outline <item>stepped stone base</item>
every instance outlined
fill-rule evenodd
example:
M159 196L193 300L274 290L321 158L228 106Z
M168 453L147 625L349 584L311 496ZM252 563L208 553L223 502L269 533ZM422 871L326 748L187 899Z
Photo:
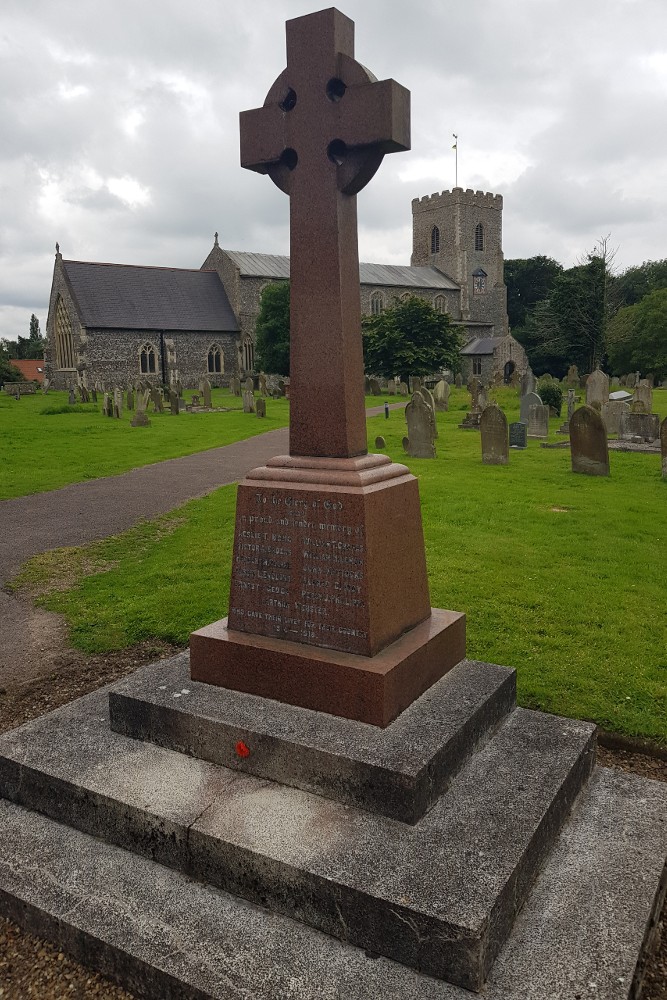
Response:
M188 680L186 655L149 668L0 737L0 911L110 974L139 995L270 1000L384 996L405 1000L463 1000L473 988L492 1000L586 996L625 999L641 973L642 956L664 891L667 786L605 771L593 774L595 733L589 724L513 708L513 672L468 660L450 672L386 730L234 692L211 691ZM241 743L249 753L231 756Z

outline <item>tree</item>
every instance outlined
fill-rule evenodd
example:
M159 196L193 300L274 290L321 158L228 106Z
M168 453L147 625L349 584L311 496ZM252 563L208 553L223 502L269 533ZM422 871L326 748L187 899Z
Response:
M290 287L288 281L280 281L266 286L261 293L260 308L255 330L256 352L256 362L260 370L273 374L288 376L290 371Z
M16 357L20 359L33 359L42 358L44 351L45 342L41 335L39 322L35 314L31 314L28 338L18 336Z
M434 373L444 368L454 368L458 362L461 340L459 330L451 324L448 314L437 312L427 301L415 296L397 301L393 306L376 315L364 316L362 322L365 367L367 372L380 376L391 377L398 375L405 381L411 376L421 376Z
M640 301L643 297L656 290L667 288L667 258L657 261L647 261L639 265L628 268L616 278L614 283L620 306L630 306Z
M504 266L504 279L507 290L507 304L509 324L512 330L524 327L528 316L537 303L547 299L557 277L564 272L562 265L552 258L544 256L536 256L531 258L507 260Z
M622 374L637 370L644 373L652 372L661 380L667 376L667 287L652 292L642 298L638 303L620 309L610 324L608 348L610 366L613 373Z

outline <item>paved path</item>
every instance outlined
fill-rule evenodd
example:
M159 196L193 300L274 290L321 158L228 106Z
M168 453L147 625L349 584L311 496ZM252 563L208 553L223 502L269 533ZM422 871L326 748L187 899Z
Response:
M264 464L270 457L288 452L288 428L281 428L226 446L138 468L123 474L72 484L61 489L0 502L0 587L16 574L25 561L35 555L58 547L79 545L120 533L138 522L167 512L192 499L239 480L251 469ZM53 669L54 660L62 650L63 636L62 618L34 607L30 603L0 591L0 686L21 678L27 680ZM368 417L382 413L383 406L366 410ZM392 409L406 404L391 404Z

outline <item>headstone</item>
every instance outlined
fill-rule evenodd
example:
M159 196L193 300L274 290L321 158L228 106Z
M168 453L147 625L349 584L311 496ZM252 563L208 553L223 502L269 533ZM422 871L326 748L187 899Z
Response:
M377 436L375 440L375 447L381 449L386 448L386 443L385 438L381 436Z
M93 403L97 404L98 400L98 390L95 388L93 388L92 393L92 397Z
M230 391L234 396L240 396L240 380L234 375L230 380Z
M242 395L243 405L243 412L250 413L255 412L255 401L253 392L244 388Z
M260 395L260 397L256 399L255 404L256 413L258 418L264 418L266 415L266 402L264 397Z
M196 393L193 392L191 400L191 407L200 407L200 395L198 392Z
M210 383L208 379L204 379L202 384L203 406L210 409L211 407L211 387Z
M662 475L662 479L667 479L667 416L662 422L660 429L661 453Z
M660 436L660 419L658 414L653 414L637 412L623 412L619 424L619 440L625 440L647 442L652 442Z
M415 392L411 402L407 404L405 411L408 428L407 445L406 451L411 456L417 458L435 458L435 421L433 411L420 392Z
M266 397L268 393L267 392L267 381L265 373L260 373L258 379L258 384L259 392L262 397ZM259 411L258 414L259 417Z
M77 403L76 395L75 394L74 389L69 389L68 404L73 405Z
M628 389L634 389L637 381L636 375L633 373L631 373L626 376L625 384Z
M607 375L598 368L594 372L589 375L586 386L586 405L601 408L602 404L608 400L609 396L609 379Z
M397 395L397 385L396 380L392 378L388 380L387 387L387 391L388 395Z
M103 398L103 403L102 412L104 416L108 417L112 417L112 406L109 394L108 392L105 392Z
M525 373L521 377L520 388L521 398L525 397L528 393L535 393L536 383L535 377L532 371L529 367Z
M376 378L370 378L369 381L370 394L377 396L381 395L381 389L379 380Z
M575 391L572 387L567 390L567 418L556 433L561 434L569 434L569 423L575 408Z
M134 411L134 391L132 386L128 386L127 391L127 408L130 412Z
M433 417L434 438L438 438L437 423L435 418L436 408L435 402L432 392L425 386L421 386L418 390L431 409ZM388 416L388 411L386 415Z
M180 415L180 402L177 391L172 388L170 392L170 396L169 400L170 404L170 410L172 415Z
M610 388L618 388L620 383L619 378L618 376L613 376L610 381Z
M458 373L455 378L455 385L457 388L461 388L463 384L463 378L461 373Z
M120 419L122 415L122 402L123 398L121 388L115 388L113 396L113 416L118 419Z
M486 392L479 379L474 376L468 384L468 389L470 393L470 409L464 418L462 422L458 425L460 429L479 429L480 418L483 407L486 403Z
M521 398L520 407L520 421L527 424L528 422L530 407L536 405L542 405L542 401L538 394L534 392L530 392Z
M49 390L51 382L50 378L45 378L43 382L42 389L43 394L47 394Z
M549 430L549 419L550 413L548 405L540 404L531 405L529 409L527 431L528 438L547 438Z
M635 387L634 398L636 402L640 402L644 404L646 413L651 413L653 409L653 390L646 380L641 380Z
M410 393L414 394L422 385L422 381L420 377L410 376L408 384Z
M164 404L162 395L157 388L153 387L149 388L150 399L154 408L154 412L164 412Z
M507 419L502 409L495 403L485 407L480 419L480 426L483 464L507 464L509 459L508 430Z
M254 392L254 382L252 377L248 376L245 380L243 384L244 391L249 392Z
M567 375L565 381L567 385L574 388L578 388L580 379L578 369L576 365L570 365L568 369Z
M130 423L131 427L146 426L150 426L150 421L147 416L146 412L150 397L150 390L139 390L137 393L137 409Z
M618 434L620 429L620 423L621 417L624 412L629 412L630 408L626 402L617 400L609 400L603 404L600 411L606 429L607 435Z
M402 396L407 396L409 393L409 389L408 385L404 382L400 382L398 389L399 394Z
M444 380L439 380L435 387L433 393L436 409L443 412L448 410L448 403L450 391L450 385Z
M509 444L510 448L521 449L525 449L527 446L527 424L520 421L509 424Z
M600 413L592 407L585 405L576 410L570 422L570 443L572 472L600 476L609 476L610 472L606 429Z

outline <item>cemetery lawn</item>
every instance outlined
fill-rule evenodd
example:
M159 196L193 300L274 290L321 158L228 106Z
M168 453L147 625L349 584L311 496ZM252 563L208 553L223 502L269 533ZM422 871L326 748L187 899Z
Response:
M406 462L419 478L432 605L467 613L468 657L517 667L519 702L524 706L594 721L607 730L667 744L667 482L661 479L660 455L610 452L611 478L573 475L568 449L545 449L531 439L526 451L511 451L509 466L482 466L479 432L458 430L468 398L466 391L452 391L449 412L438 414L439 435L436 460L406 459L401 444L406 422L401 410L368 420L369 450L375 450L375 436L382 435L393 460ZM236 488L230 485L121 535L80 548L45 554L30 561L13 585L37 596L38 603L67 617L73 645L89 653L120 649L153 637L185 646L191 631L227 613ZM508 389L494 393L511 421L518 418L518 397ZM401 583L401 537L395 539L395 572L386 587ZM654 411L667 414L667 392L654 392ZM554 433L562 420L552 418L549 441L563 441Z
M164 413L153 414L149 405L150 427L131 428L132 413L125 408L120 420L102 417L102 395L98 393L98 403L68 405L68 392L52 392L24 396L18 401L0 391L0 500L51 490L84 480L119 474L145 465L226 445L287 425L289 421L289 401L285 399L267 399L267 416L263 419L242 412L242 401L224 389L212 389L212 406L229 408L229 412L187 413L173 419L166 405ZM366 397L366 407L382 405L384 398ZM186 390L183 395L188 403L192 399L192 390Z

